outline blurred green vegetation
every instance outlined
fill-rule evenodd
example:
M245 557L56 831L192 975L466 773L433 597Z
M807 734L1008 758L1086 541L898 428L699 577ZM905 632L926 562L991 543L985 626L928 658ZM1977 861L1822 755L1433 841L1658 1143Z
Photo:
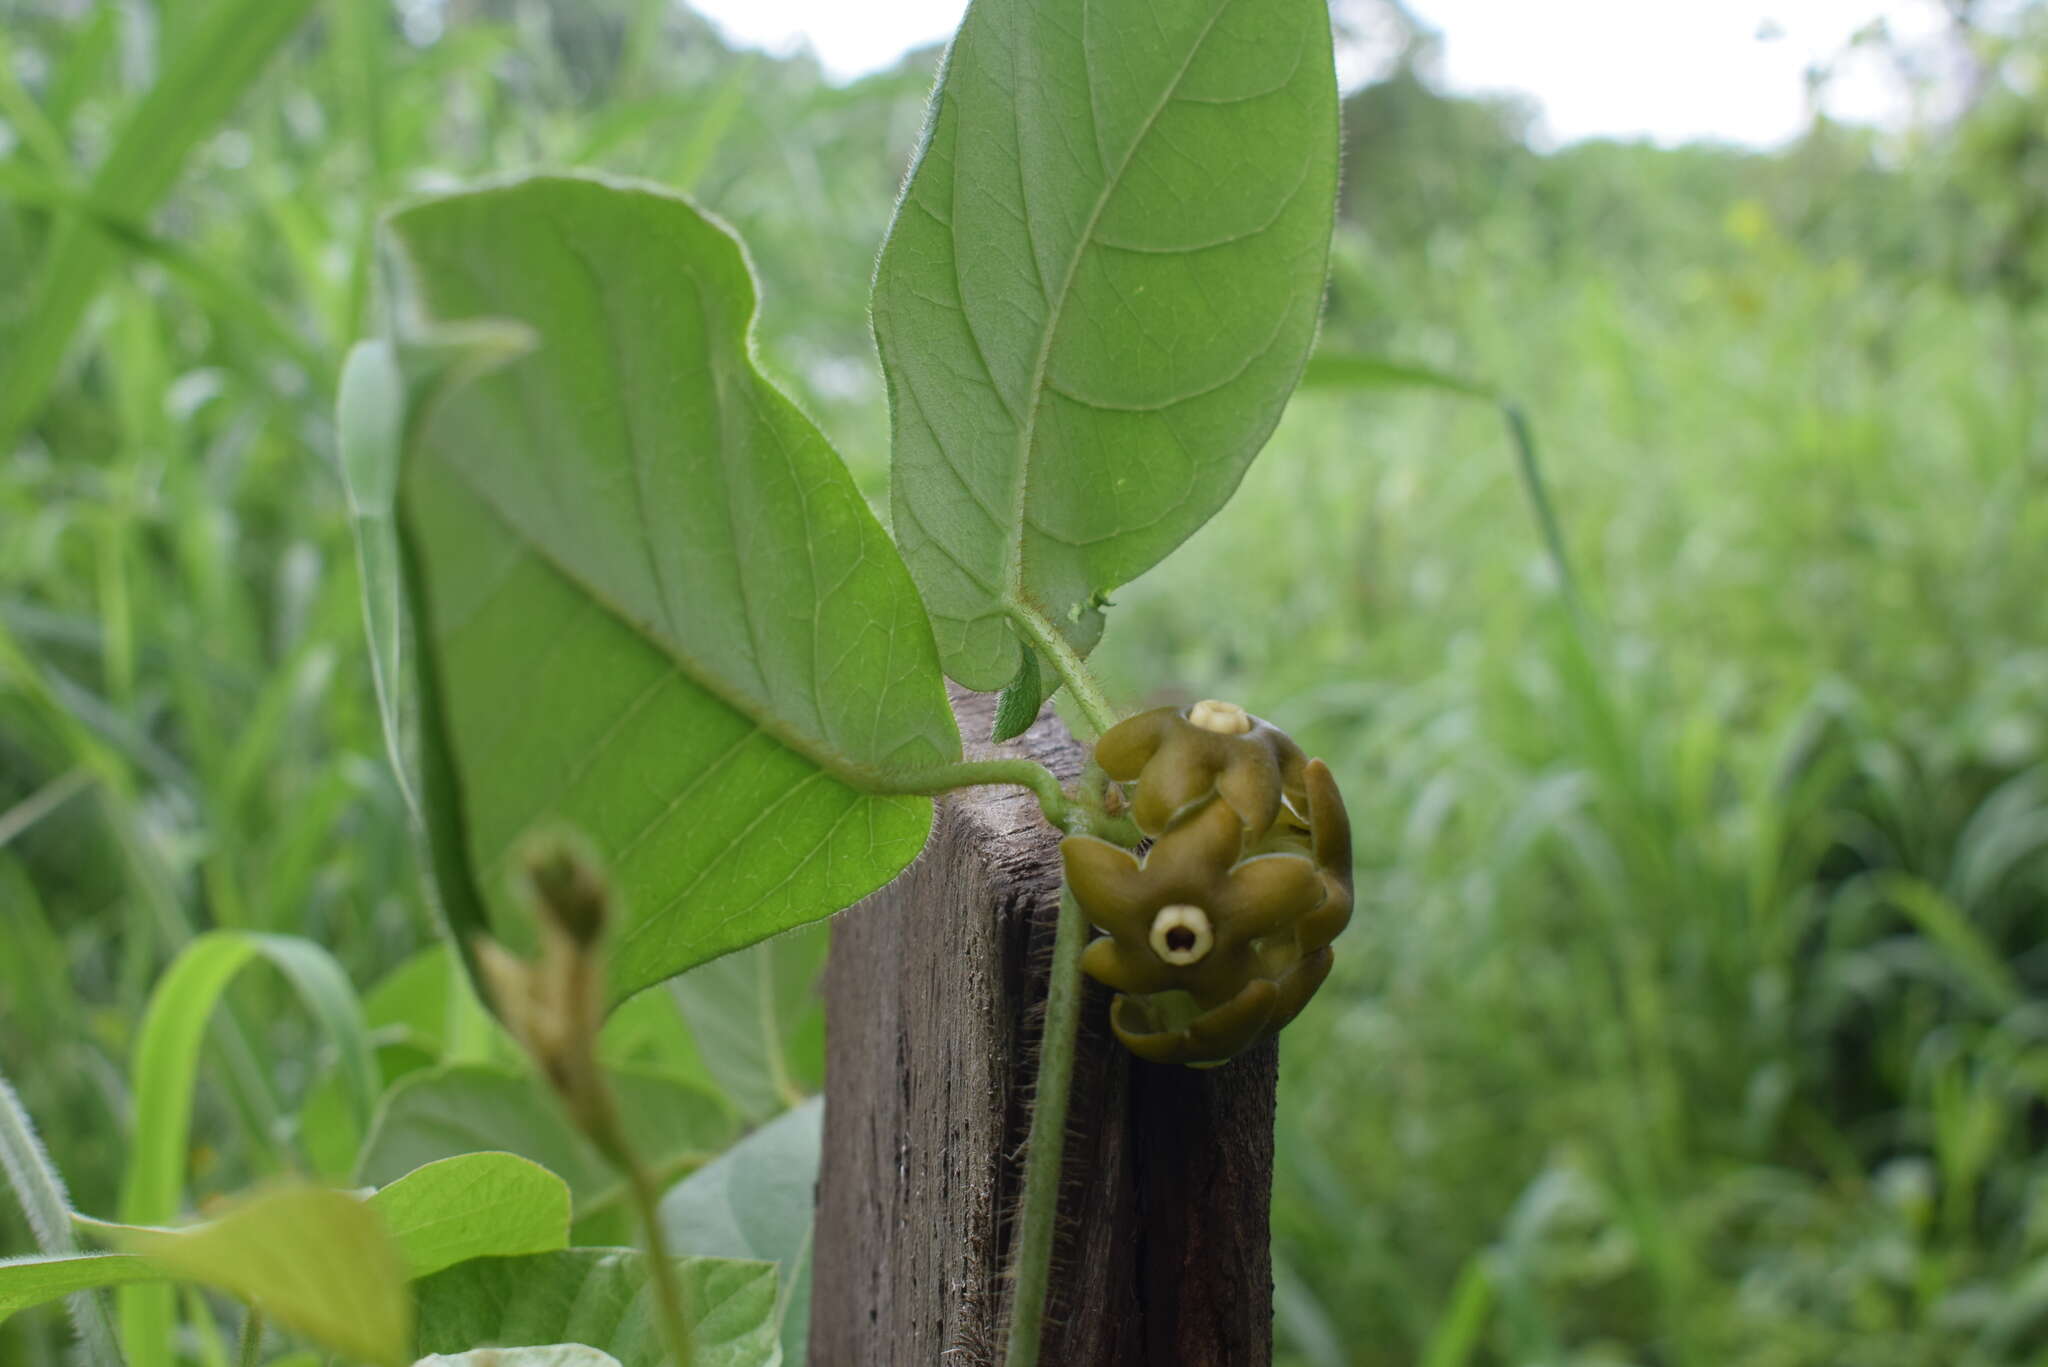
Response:
M1330 987L1286 1039L1275 1225L1281 1354L1290 1363L2039 1367L2048 1361L2048 134L2048 6L1963 40L1978 72L1960 114L1888 136L1824 121L1781 153L1596 143L1536 154L1521 109L1437 94L1426 41L1348 102L1345 211L1325 351L1431 368L1513 399L1538 441L1579 597L1564 594L1493 403L1333 363L1301 396L1231 507L1155 574L1121 594L1100 663L1125 696L1226 695L1285 722L1340 772L1360 835L1362 911ZM209 927L293 932L328 945L364 993L432 936L371 693L330 413L340 354L375 313L372 225L403 195L535 165L596 167L683 187L742 231L764 277L764 361L821 420L872 495L886 486L886 419L864 313L873 257L921 119L934 56L837 88L810 61L732 52L694 17L650 0L317 5L213 125L184 126L144 99L166 72L214 73L210 5L0 0L0 420L21 430L0 440L0 1056L86 1211L115 1210L133 1123L125 1070L152 983L175 950ZM319 1171L336 1061L279 981L236 985L202 1071L192 1187L215 1193L287 1167ZM56 1362L63 1321L40 1313L0 1328L0 1362ZM0 1251L29 1247L12 1211L0 1212ZM58 249L95 268L53 284Z

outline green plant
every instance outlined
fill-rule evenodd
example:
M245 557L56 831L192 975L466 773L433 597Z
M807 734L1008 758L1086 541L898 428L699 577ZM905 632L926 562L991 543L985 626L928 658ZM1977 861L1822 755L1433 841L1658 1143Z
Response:
M380 713L427 848L446 928L581 1136L618 1175L649 1250L644 1286L677 1362L704 1346L711 1310L665 1254L658 1179L599 1057L602 1018L652 985L848 905L893 877L924 843L935 793L978 782L1022 784L1076 841L1137 843L1140 829L1113 811L1127 801L1170 841L1206 808L1232 823L1218 872L1245 858L1241 920L1221 923L1217 963L1272 940L1254 1020L1188 1055L1216 1063L1293 1016L1321 978L1349 907L1347 847L1327 770L1270 797L1258 831L1184 774L1159 815L1161 778L1095 775L1067 788L1034 762L963 760L944 681L1008 690L1004 724L1014 730L1064 687L1091 739L1117 718L1082 661L1100 636L1109 593L1147 569L1218 509L1277 420L1313 339L1334 212L1337 146L1328 16L1320 0L1197 7L1163 26L1142 6L1047 7L981 0L957 38L876 282L874 323L890 385L897 553L820 431L755 366L753 272L732 234L672 193L599 178L537 177L422 202L391 216L387 335L355 349L339 384L340 431ZM357 1165L401 1166L400 1126L458 1075L419 1073L370 1112L381 1083L356 1004L292 941L197 941L167 981L137 1069L172 1113L159 1154L178 1155L204 1006L258 948L292 973L341 1050ZM1064 896L1022 1211L1010 1360L1035 1362L1078 995L1084 905ZM324 1321L272 1286L161 1246L152 1256L340 1349L374 1359L450 1345L424 1287L419 1328L367 1310ZM166 1360L172 1317L165 1291L124 1289L125 1348L136 1363ZM144 1165L123 1214L147 1223L175 1209L176 1175ZM520 851L538 827L566 828L588 853L521 866ZM222 1247L260 1225L277 1196L219 1232L178 1234L179 1249ZM367 1249L380 1235L342 1199L309 1193ZM1299 886L1261 901L1260 872L1300 866ZM402 1251L386 1267L368 1297L395 1306ZM1089 49L1116 54L1118 77L1096 81ZM617 905L619 926L599 954L597 928ZM272 1248L263 1265L288 1275L300 1264ZM1324 863L1265 848L1297 839ZM136 1264L98 1260L111 1281ZM1295 834L1271 830L1284 802Z
M372 627L395 747L414 771L444 916L467 954L484 934L528 951L533 920L503 888L508 859L536 824L574 828L608 869L625 913L605 962L608 1005L727 952L844 907L892 878L922 846L935 792L975 783L1021 783L1070 838L1135 843L1140 831L1105 808L1112 781L1101 774L1068 788L1029 761L963 761L943 682L1007 689L1008 727L1065 687L1090 737L1117 719L1085 665L1111 591L1149 567L1217 509L1275 422L1313 339L1335 197L1335 97L1324 6L1199 6L1158 28L1149 9L1099 5L1073 14L983 0L957 37L875 283L875 327L891 392L896 553L822 435L755 367L752 272L733 237L684 201L645 185L543 176L425 202L393 216L393 336L357 350L341 395ZM1219 1062L1295 1014L1329 965L1328 943L1348 915L1348 850L1328 771L1311 769L1312 804L1297 786L1289 809L1326 864L1271 910L1318 926L1313 941L1281 952L1268 906L1254 895L1217 961L1276 940L1239 1027L1179 1056ZM1010 1360L1035 1362L1075 1016L1086 898L1064 896L1019 1231ZM1264 840L1283 799L1275 785L1261 829L1247 832L1205 783L1132 774L1140 817L1215 805L1234 825L1223 868ZM1074 26L1121 64L1115 83L1094 82ZM409 732L390 683L409 669L418 689L418 730ZM1292 855L1262 854L1246 870L1313 866Z
M1826 121L1786 148L1523 145L1515 115L1436 91L1428 63L1345 96L1345 199L1319 356L1225 513L1125 590L1088 662L1111 698L1146 706L1217 692L1287 724L1341 779L1357 835L1359 916L1325 986L1285 1037L1273 1216L1278 1360L1291 1366L1660 1361L2035 1367L2042 1322L2041 937L2048 487L2041 478L2042 312L2001 285L2026 194L2022 104L2038 75L2015 45L1978 110L1901 135ZM937 53L843 87L805 60L731 51L682 8L652 0L485 0L424 28L378 3L321 5L207 129L135 115L174 65L230 90L206 4L0 2L0 374L44 370L20 348L58 229L104 235L93 295L0 465L0 1056L82 1210L119 1216L126 1166L158 1163L162 1130L134 1131L130 1065L154 981L209 929L302 935L330 952L357 998L382 1090L366 1135L340 1045L269 962L231 977L198 1050L168 1201L187 1212L293 1172L362 1188L472 1149L515 1149L569 1185L573 1246L631 1242L629 1198L437 945L400 793L390 778L363 632L332 417L342 354L376 311L376 219L392 198L522 165L583 165L683 190L745 237L763 286L758 365L826 431L870 502L887 502L889 417L866 317L875 246L924 115ZM819 1146L821 925L716 960L615 1009L600 1047L683 1254L781 1262L779 1284L727 1270L801 1344L807 1183ZM629 1258L546 1254L547 1286L589 1290L584 1326L512 1263L463 1264L412 1285L439 1352L510 1335L481 1308L500 1289L533 1307L518 1337L609 1341L646 1283ZM1512 394L1542 433L1579 596L1606 639L1589 678L1487 407L1455 396ZM189 1363L236 1360L232 1301L179 1284L173 1347ZM56 1362L72 1329L54 1303L0 1323L0 1362ZM84 191L130 129L160 191L114 208ZM0 1199L0 1247L36 1250L30 1224ZM250 1345L259 1358L305 1363L283 1328Z

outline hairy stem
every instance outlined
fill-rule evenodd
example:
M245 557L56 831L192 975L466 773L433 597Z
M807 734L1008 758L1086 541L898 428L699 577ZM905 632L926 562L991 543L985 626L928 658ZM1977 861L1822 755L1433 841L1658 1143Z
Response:
M917 794L936 795L953 789L981 785L1014 785L1031 789L1048 821L1058 829L1069 830L1076 818L1071 803L1055 775L1045 766L1033 760L1016 758L959 762L879 775L866 784L869 792L889 794Z
M1090 928L1073 894L1063 880L1024 1165L1024 1185L1016 1224L1006 1367L1037 1367L1042 1343L1054 1236L1057 1226L1067 1120L1082 997L1080 961ZM1032 645L1043 653L1081 712L1091 744L1116 723L1117 715L1080 656L1050 622L1029 606L1012 605L1012 617ZM1069 832L1088 834L1095 825L1108 823L1100 814L1101 790L1090 775L1083 785L1090 802L1068 804Z
M674 1367L690 1367L694 1354L692 1332L685 1312L681 1284L659 1218L660 1189L636 1155L626 1154L626 1173L629 1190L638 1215L664 1343Z
M1055 626L1034 608L1013 604L1010 610L1012 618L1034 647L1043 653L1079 708L1092 734L1083 738L1092 741L1115 724L1117 716L1081 657Z
M1088 933L1087 923L1073 894L1063 883L1054 945L1032 1115L1027 1139L1024 1184L1016 1229L1006 1367L1036 1367L1040 1357L1053 1241L1057 1223L1068 1106L1082 996L1079 962Z
M253 1303L246 1306L239 1342L238 1359L239 1367L258 1367L264 1324L262 1314Z

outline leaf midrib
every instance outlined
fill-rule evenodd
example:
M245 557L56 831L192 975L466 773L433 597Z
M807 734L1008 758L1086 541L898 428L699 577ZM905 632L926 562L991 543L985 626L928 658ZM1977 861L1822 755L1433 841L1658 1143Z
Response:
M505 529L526 554L533 556L577 587L631 635L673 663L678 674L754 724L774 740L852 789L867 794L885 775L882 768L860 764L826 744L815 744L780 721L766 705L757 703L718 681L715 672L678 645L644 630L622 606L539 539L531 535L480 480L457 463L437 458L435 463L472 495Z
M1023 551L1037 417L1047 385L1045 381L1051 351L1079 265L1091 245L1098 222L1137 154L1181 84L1223 13L1231 7L1235 0L1220 0L1191 45L1181 64L1143 120L1114 173L1105 176L1104 183L1068 257L1058 291L1047 300L1048 310L1026 398L1027 410L1019 431L1017 450L1018 475L1011 521L1013 528L1004 575L1004 603L1012 611L1032 606L1023 587ZM1092 77L1088 81L1090 110L1099 138L1100 120ZM1088 36L1084 24L1081 41L1085 61Z

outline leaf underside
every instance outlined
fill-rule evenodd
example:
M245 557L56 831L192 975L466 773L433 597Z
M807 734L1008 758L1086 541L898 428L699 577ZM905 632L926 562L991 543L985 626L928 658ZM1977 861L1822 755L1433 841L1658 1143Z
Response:
M1100 635L1102 596L1156 563L1219 509L1276 423L1312 345L1334 220L1338 113L1325 0L975 0L952 46L925 140L879 264L873 313L892 405L894 530L931 610L946 673L973 689L999 690L1019 673L1018 611L1040 616L1084 653Z
M535 349L497 371L441 392L412 417L398 495L422 702L423 791L443 903L463 939L480 928L521 949L532 939L505 891L508 860L522 834L540 824L568 823L596 843L622 896L622 924L611 945L613 1001L703 961L849 905L892 878L921 848L932 818L929 798L868 796L857 788L867 776L954 760L960 748L922 605L904 566L821 433L755 369L750 348L755 288L738 242L680 198L652 189L581 178L541 177L425 203L391 220L412 310L424 320L507 319L532 333Z

